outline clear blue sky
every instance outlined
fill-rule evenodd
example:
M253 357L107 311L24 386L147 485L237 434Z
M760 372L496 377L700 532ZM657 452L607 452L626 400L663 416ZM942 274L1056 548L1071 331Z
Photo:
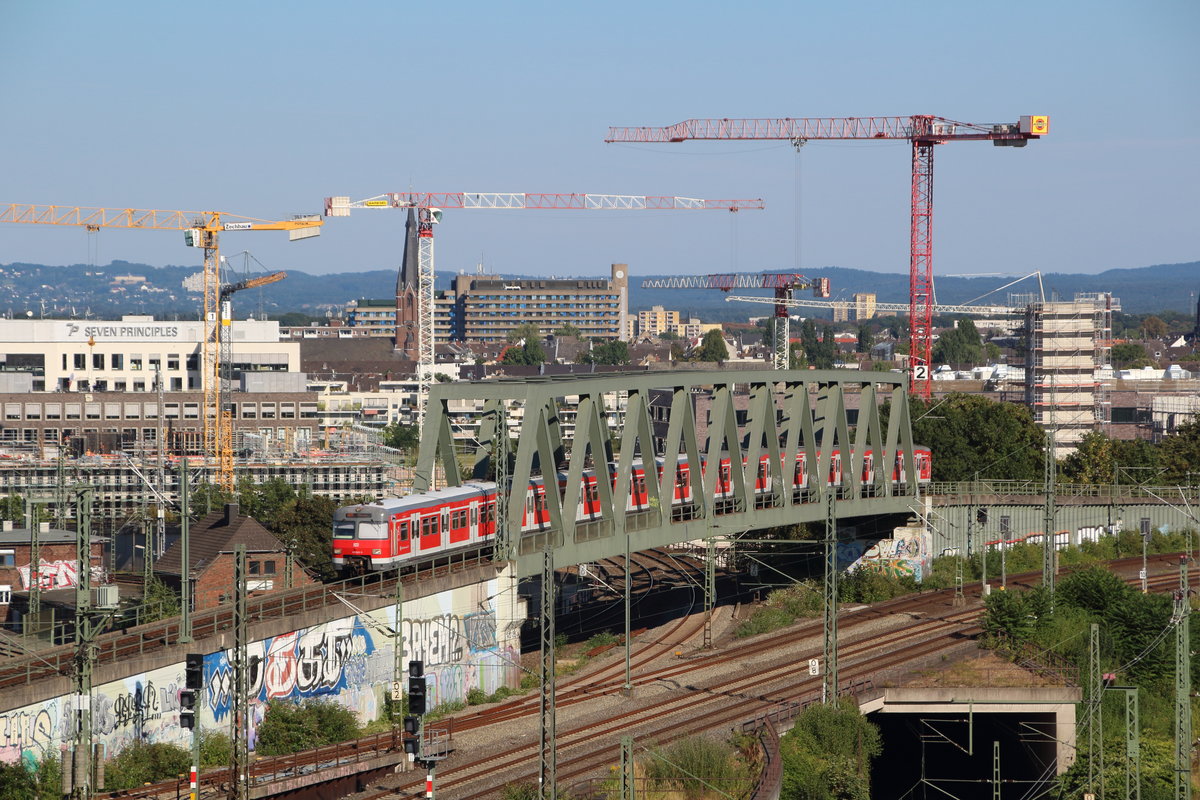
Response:
M4 2L0 4L2 202L224 211L267 219L320 210L325 195L344 194L359 199L391 191L532 191L763 197L764 212L624 212L450 211L437 231L437 265L442 273L484 265L501 273L601 275L611 262L629 262L633 274L794 268L817 274L826 265L906 272L910 155L906 143L811 143L798 157L785 142L728 142L641 146L603 144L609 125L663 125L694 117L853 116L931 114L969 122L1010 122L1025 114L1051 114L1052 135L1021 150L960 142L937 148L934 273L1025 272L1037 268L1084 272L1200 259L1200 102L1200 5L1193 0L974 3L446 2ZM277 233L225 234L224 253L250 249L268 268L328 273L393 267L398 263L403 213L361 210L348 219L330 219L319 240L290 244ZM178 233L107 230L92 238L79 229L0 224L0 262L196 264Z

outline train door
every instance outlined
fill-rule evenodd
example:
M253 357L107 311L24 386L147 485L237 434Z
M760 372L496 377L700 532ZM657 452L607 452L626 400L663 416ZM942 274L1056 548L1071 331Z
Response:
M471 501L469 505L469 537L471 541L477 541L482 535L480 527L480 505L478 501Z
M408 517L402 518L398 516L393 517L391 522L392 528L392 538L395 554L399 556L410 554L412 550L411 544L410 527L410 521Z
M419 548L422 553L435 551L440 545L439 514L436 510L420 518L420 537Z

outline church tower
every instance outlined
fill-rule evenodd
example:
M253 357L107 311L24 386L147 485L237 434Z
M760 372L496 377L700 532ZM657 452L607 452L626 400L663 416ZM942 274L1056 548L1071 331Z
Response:
M418 224L415 210L410 207L405 226L405 239L402 260L398 273L396 288L396 318L394 351L402 355L406 360L419 361L419 317L418 294L419 281L418 260Z

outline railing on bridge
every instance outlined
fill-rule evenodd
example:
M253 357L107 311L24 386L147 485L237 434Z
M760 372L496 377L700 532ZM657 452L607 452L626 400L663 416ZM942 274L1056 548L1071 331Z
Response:
M895 374L840 371L702 371L698 370L435 384L431 391L414 484L417 491L430 489L435 466L441 466L451 486L461 484L459 462L472 463L471 477L508 486L499 503L504 516L496 537L496 558L515 561L520 576L541 572L543 550L554 549L556 563L578 563L624 552L628 532L637 550L716 535L824 519L828 476L841 458L842 485L835 487L839 517L904 512L919 488L903 377ZM643 475L647 505L628 515L631 485L638 481L638 463L658 453L668 466L681 456L689 465L729 463L728 491L715 497L719 469L689 469L679 489L687 495L686 504L676 503L676 471L667 467L659 479L651 469ZM450 411L452 405L472 401L483 406L480 435L473 453L457 452ZM521 530L531 476L553 471L560 475L544 492L549 525ZM609 464L613 481L595 480L589 520L575 519L585 487L584 472ZM564 437L561 407L565 397L578 397L573 438ZM604 399L618 393L625 399L623 424L612 423ZM802 454L807 490L789 491ZM846 394L857 392L857 425L851 425ZM891 480L898 458L903 467L903 481ZM891 411L884 429L880 407L889 400ZM761 458L767 457L768 474L758 474ZM509 428L520 430L517 442L510 441Z
M386 597L395 595L395 577L372 573L328 584L317 584L269 593L247 600L248 614L255 620L275 619L340 605L337 595L370 593ZM179 617L173 618L103 635L96 641L97 663L114 663L179 643ZM69 675L76 655L74 645L62 645L26 655L0 660L0 689L51 677ZM192 617L192 637L197 641L233 628L233 605L229 604L194 613ZM450 569L492 563L487 553L453 555L421 564L418 571L406 572L404 579L406 584ZM11 646L21 641L17 636L7 640Z
M1142 499L1153 500L1170 499L1181 500L1186 499L1193 503L1200 499L1200 486L1189 487L1181 486L1151 486L1111 484L1074 484L1055 482L1055 497L1108 498L1116 501ZM1016 480L984 479L975 481L946 482L942 481L931 483L927 489L927 494L938 496L965 495L969 494L986 495L1042 496L1045 490L1042 480Z

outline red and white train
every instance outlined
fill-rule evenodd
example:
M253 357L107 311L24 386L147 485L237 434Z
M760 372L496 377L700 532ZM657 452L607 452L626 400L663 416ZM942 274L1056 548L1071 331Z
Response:
M336 567L358 572L394 569L447 554L485 547L495 533L495 484L491 482L470 482L459 486L372 503L347 506L335 510L332 535L333 563ZM541 476L530 481L522 514L522 533L545 530L550 523ZM686 456L678 459L672 501L672 515L679 519L688 516L692 503L690 468ZM594 471L586 471L575 520L583 522L600 518L600 504ZM631 514L649 510L651 506L645 480L645 469L640 459L634 462L626 511ZM719 514L722 500L734 497L729 458L722 458L713 497ZM797 501L804 501L810 489L805 453L799 453L790 487ZM773 490L767 454L761 458L753 492L766 504ZM918 483L927 484L931 478L931 454L929 448L917 446L914 451ZM835 449L827 484L841 487L844 477L840 453ZM902 458L898 457L891 471L892 483L903 483L906 477ZM869 483L874 466L872 451L866 451L863 468L863 480ZM656 472L661 482L664 460L656 459ZM566 481L566 473L558 473L560 484ZM610 481L616 482L610 467Z

